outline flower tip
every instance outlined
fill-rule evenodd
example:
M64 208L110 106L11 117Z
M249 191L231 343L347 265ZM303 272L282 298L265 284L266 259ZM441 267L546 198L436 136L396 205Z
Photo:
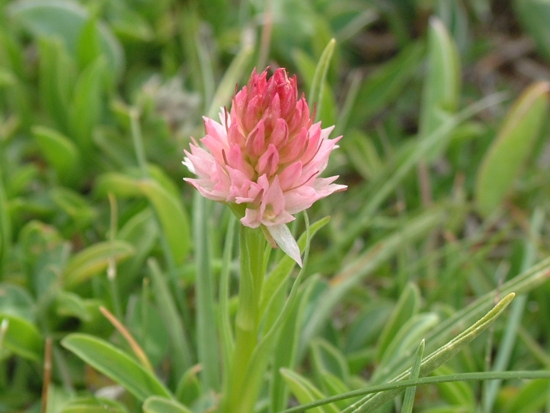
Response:
M196 172L195 168L193 164L187 156L186 156L182 162L182 164L186 166L191 173L196 174Z

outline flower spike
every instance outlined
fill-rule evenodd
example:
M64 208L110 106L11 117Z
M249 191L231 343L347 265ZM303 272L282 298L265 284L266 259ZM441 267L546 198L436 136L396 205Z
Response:
M345 190L347 186L332 183L339 177L319 178L328 163L329 156L341 137L327 139L333 127L321 129L321 122L314 123L305 96L299 97L296 76L289 77L285 69L280 68L269 78L266 70L259 74L254 70L246 86L235 93L229 113L224 107L220 113L220 123L205 117L204 121L206 134L200 141L204 148L193 140L183 162L196 177L184 179L208 199L229 204L238 215L242 224L252 228L261 227L268 240L278 246L301 266L300 251L286 224L295 219L293 215L310 207L314 202L335 192Z

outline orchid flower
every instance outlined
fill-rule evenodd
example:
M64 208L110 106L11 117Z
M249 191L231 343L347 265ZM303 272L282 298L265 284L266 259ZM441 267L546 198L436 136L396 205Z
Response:
M252 228L261 227L272 247L278 246L301 266L300 250L286 224L295 219L294 215L310 207L314 202L335 192L345 190L346 186L332 183L339 177L320 178L320 174L326 169L330 154L341 137L328 139L333 127L322 129L320 121L315 124L304 96L299 97L296 76L289 77L285 69L280 68L268 79L267 70L259 74L254 70L247 84L233 98L230 112L223 107L220 114L220 122L204 117L206 136L199 140L203 146L194 140L183 162L197 178L186 178L205 198L228 204L240 219L243 225Z

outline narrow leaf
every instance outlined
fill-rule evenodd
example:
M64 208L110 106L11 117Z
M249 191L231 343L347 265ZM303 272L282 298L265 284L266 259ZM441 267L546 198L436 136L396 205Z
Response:
M64 285L71 287L81 283L93 276L107 269L109 263L122 261L132 255L134 251L133 247L129 243L117 240L103 242L97 243L79 252L70 258L64 271L63 276Z
M169 287L167 278L161 272L157 262L154 259L150 258L147 263L150 271L155 299L160 313L166 326L170 341L172 361L177 375L181 376L192 366L192 352L191 347L188 341L188 335L184 327L183 321Z
M381 334L377 344L377 357L379 361L382 359L392 340L397 334L398 330L405 324L408 319L417 314L421 297L417 286L411 283L404 289L399 299L391 316Z
M111 172L100 175L97 179L94 188L95 194L106 197L110 193L111 193L118 197L131 197L140 195L141 191L136 179L128 175L116 172Z
M70 334L61 341L62 345L97 370L124 387L137 398L142 401L153 395L161 396L167 398L172 398L171 394L159 380L150 372L121 350L104 341L89 335L79 334Z
M152 396L147 399L143 405L143 412L146 413L192 413L192 411L174 400L169 399L156 396Z
M281 369L280 372L284 378L291 390L291 391L299 401L299 402L303 404L324 398L325 397L322 392L313 385L309 380L290 370L286 369ZM339 409L335 406L331 404L326 404L326 405L312 409L311 412L316 413L338 413Z
M5 348L20 356L33 361L38 361L42 359L43 347L43 340L37 328L33 324L21 317L15 315L4 313L0 313L0 349Z
M310 104L317 104L317 114L321 113L324 90L328 70L336 44L336 39L331 39L324 50L317 65L311 86L308 100Z
M211 266L213 259L208 237L209 231L208 207L212 205L199 192L194 193L193 237L196 265L195 283L196 297L196 323L197 341L202 344L198 347L198 360L202 367L201 378L203 384L206 389L218 390L220 386L219 367L219 352L217 328L215 316L215 278Z
M69 138L53 129L41 126L33 126L31 130L37 142L39 147L47 161L55 170L62 182L70 182L74 180L74 175L78 168L79 164L80 155L77 147Z
M247 67L253 54L253 48L249 46L244 46L239 52L225 71L225 74L220 83L216 91L212 100L212 103L208 111L208 117L213 118L216 116L221 107L228 104L232 95L235 91L235 86Z
M504 198L511 193L513 184L521 169L529 157L540 134L543 123L548 115L548 93L550 89L550 82L539 82L530 86L517 100L506 116L505 121L496 138L485 155L478 174L475 190L475 199L480 212L487 215L494 211L501 203Z
M455 114L460 96L460 66L457 47L453 39L441 21L435 17L431 17L428 38L428 73L425 79L419 124L419 136L425 137L437 130L439 126L443 124L450 115ZM431 159L438 155L444 147L445 139L440 140L433 145L428 155Z
M426 376L455 355L493 323L514 298L515 294L511 293L505 297L492 309L488 313L469 328L425 358L421 365L419 376ZM367 396L341 413L349 413L353 411L356 413L372 411L386 403L402 392L405 388L402 388L390 391ZM410 369L396 377L391 381L397 381L406 379L410 377Z
M269 274L264 282L261 293L260 312L262 316L269 311L269 307L272 299L277 293L291 274L296 262L287 255L285 255L276 265L274 269ZM329 222L330 217L325 217L312 224L310 228L310 236L312 237ZM301 252L305 252L307 234L303 233L298 240L298 245Z
M368 122L371 118L400 96L403 90L412 77L416 73L424 55L425 48L422 42L414 42L407 46L395 57L383 65L369 76L360 87L358 92L356 101L351 110L349 121L352 125L361 125Z
M156 181L145 179L138 182L138 187L147 197L153 206L167 240L174 262L179 265L183 263L186 259L191 246L190 226L188 216L181 203L176 199L165 189L159 185Z
M517 380L550 379L550 371L542 370L538 371L518 371L494 372L462 373L458 374L441 376L420 378L416 380L405 380L398 382L392 382L380 385L370 386L366 388L352 391L342 394L314 402L289 408L279 413L295 413L307 411L309 409L342 400L348 399L367 394L382 392L414 386L437 384L442 383L493 380Z
M67 49L76 57L80 36L85 25L90 19L90 15L87 10L76 2L57 0L21 0L13 3L7 11L10 16L37 37L56 36L62 40ZM124 67L124 53L122 47L117 39L106 24L98 22L96 30L98 34L102 52L108 59L110 71L117 76L120 76Z
M92 135L94 126L98 124L100 116L102 112L102 101L104 78L106 74L106 66L104 58L100 57L85 68L79 76L75 85L71 103L68 112L70 129L76 141L83 152L83 156L89 157L89 151L93 148Z
M417 351L413 360L413 364L411 370L411 379L418 379L420 372L421 362L425 346L425 342L423 339L417 349ZM412 413L414 404L414 398L416 391L416 387L410 387L406 389L402 408L401 413Z

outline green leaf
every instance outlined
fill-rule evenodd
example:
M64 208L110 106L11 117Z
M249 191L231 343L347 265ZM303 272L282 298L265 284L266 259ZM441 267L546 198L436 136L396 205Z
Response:
M147 399L143 405L143 409L144 413L192 413L192 411L186 407L180 404L174 400L163 398L156 396L152 396Z
M424 45L419 42L413 42L402 50L398 55L375 71L361 86L357 96L356 102L352 110L349 118L352 125L361 125L365 124L376 114L381 111L394 100L400 96L404 88L416 72L424 54Z
M497 379L546 378L550 378L550 371L494 372L470 373L457 374L452 376L424 377L451 358L489 327L511 302L514 297L513 293L505 297L486 314L469 328L423 359L420 366L419 379L415 380L409 380L411 368L392 378L388 378L385 384L370 386L364 389L357 390L313 402L306 405L302 405L284 410L282 413L294 413L346 399L367 394L362 399L345 409L340 413L349 413L372 412L404 391L407 387L453 381L492 380Z
M428 73L424 85L419 123L419 136L424 137L433 133L456 111L460 95L460 65L457 47L454 41L441 21L434 16L430 20L430 26L428 36ZM443 149L443 145L436 142L427 155L433 160Z
M468 411L475 410L476 397L471 386L463 382L444 382L437 385L438 390L441 395L448 403L460 406ZM435 370L433 373L434 376L449 376L457 373L450 366L444 365Z
M290 388L291 391L300 403L304 404L319 400L325 397L327 397L307 379L296 373L290 370L282 368L280 372ZM339 409L333 404L328 404L309 410L313 413L339 413Z
M400 328L413 316L417 314L420 303L420 293L417 286L411 283L406 286L399 299L391 316L381 334L377 344L377 357L379 361L383 358L392 340L397 334Z
M496 291L491 291L478 298L466 307L456 312L446 319L441 321L433 330L426 335L427 346L433 347L438 346L452 334L457 331L460 331L466 323L471 323L484 314L487 310L491 308L494 302ZM540 286L548 280L548 272L550 269L550 258L547 258L506 282L499 287L499 293L501 296L513 293L522 294L533 290ZM403 363L399 366L396 366L393 373L407 369L407 363ZM388 374L381 377L381 381L387 381L391 379L392 374Z
M94 192L99 196L106 196L110 193L112 193L116 196L126 198L141 195L141 191L136 179L128 175L116 172L111 172L100 175L97 179L94 188Z
M80 155L76 146L69 138L53 129L41 126L33 126L31 130L37 142L40 149L46 160L55 170L58 176L62 182L74 182L78 173L78 169L80 161Z
M127 413L127 409L120 403L114 400L104 398L90 397L81 397L72 399L67 402L60 408L59 413Z
M170 291L169 282L166 276L161 272L157 262L152 257L147 262L151 276L154 295L158 310L165 324L168 334L170 340L171 356L173 367L177 375L180 377L191 367L193 354L192 349L188 341L188 336L183 319L179 312L172 292Z
M413 359L413 364L411 370L411 379L417 379L419 376L421 363L424 350L425 346L425 342L423 339L417 349L415 356ZM414 398L416 391L416 387L410 387L406 389L401 412L404 413L412 413L414 404Z
M18 355L33 361L41 361L43 353L43 340L40 333L34 324L21 317L8 313L0 312L0 350L4 347Z
M317 104L318 113L322 113L322 108L323 98L327 75L329 67L336 44L336 39L331 39L325 48L316 67L311 86L308 100L309 104Z
M79 318L81 320L85 321L89 321L93 318L84 300L79 296L79 295L61 290L56 294L55 305L55 310L58 315L62 316Z
M134 252L134 248L128 243L118 240L113 240L94 244L79 252L70 258L63 273L63 283L68 287L73 287L85 281L91 277L101 272L106 270L110 262L118 263L131 256Z
M381 160L376 148L371 137L367 135L362 131L354 129L346 133L345 139L343 139L339 145L344 149L349 160L357 172L367 181L375 178L381 171L383 167L383 161Z
M129 243L135 248L135 254L118 267L118 274L124 274L124 277L118 277L119 288L123 291L130 287L140 275L145 262L159 238L159 227L151 207L147 207L141 211L134 213L131 217L117 233L116 238ZM146 238L142 234L147 234Z
M311 344L311 357L316 371L320 373L325 372L329 372L337 377L344 382L347 382L349 378L349 371L346 360L339 350L326 341L321 339L315 339Z
M84 24L81 30L77 43L76 53L78 62L81 68L84 68L97 59L101 54L101 46L99 34L97 27L97 22L95 17L91 17Z
M472 412L472 409L468 407L458 406L439 406L441 407L429 408L422 411L425 413L468 413Z
M253 54L253 48L249 45L243 47L235 57L225 72L224 76L220 82L213 97L211 105L208 111L208 117L213 118L219 113L220 107L227 105L235 91L235 85L242 76Z
M505 120L497 136L484 157L477 177L475 191L475 198L479 211L485 215L489 215L496 210L506 196L511 193L513 183L532 152L544 121L548 115L548 94L550 87L549 82L539 82L530 86L517 100L506 116Z
M321 66L321 61L317 63L303 50L298 49L293 52L293 56L301 76L305 83L306 89L310 91L309 94L310 98L314 98L311 92L313 86L317 87L315 99L320 99L320 104L316 104L316 120L322 120L325 125L332 125L336 123L335 109L336 105L334 96L331 90L327 85L326 79L323 79L323 83L319 86L320 79L314 79L317 69L323 70ZM313 101L308 101L310 104L310 110L312 111L314 107ZM329 56L322 57L324 64L329 64L326 60ZM329 53L333 48L329 44L327 47ZM315 80L316 85L312 85Z
M4 68L0 68L0 88L3 88L9 86L13 86L17 82L16 78L12 72Z
M503 413L539 413L547 401L549 384L548 380L535 380L526 384L519 389L519 392L516 388L517 393L513 399L506 402L501 408Z
M332 260L335 255L343 253L337 250L342 246L350 244L369 224L377 211L389 195L394 193L398 185L404 178L408 177L411 172L439 140L447 140L451 136L450 132L460 123L486 108L493 106L503 100L503 94L495 94L479 100L446 121L434 132L423 139L417 141L412 150L408 150L402 161L396 166L391 164L386 173L380 174L377 180L369 187L364 199L365 199L356 219L345 229L341 242L333 249L326 254L327 259Z
M166 237L174 262L178 265L184 264L191 246L191 235L188 216L180 202L165 189L155 181L151 180L140 180L137 184L142 193L146 195L155 210L161 226Z
M429 374L442 364L449 360L492 324L510 303L516 294L511 293L505 297L492 309L483 317L466 330L461 333L446 344L433 352L422 361L420 369L419 378ZM405 390L404 388L394 390L367 396L357 403L353 412L357 413L364 412L370 412L386 403ZM410 377L410 369L390 380L394 381L404 380ZM343 413L349 413L351 409L346 409Z
M0 313L5 314L10 314L22 317L28 321L33 322L35 309L33 299L27 290L19 286L4 282L0 284Z
M9 206L8 199L5 188L4 184L4 180L1 168L0 169L0 268L2 267L2 263L6 258L11 248L12 229L11 218L9 212Z
M340 270L338 274L331 279L330 286L319 298L315 310L302 331L302 342L308 343L315 336L330 317L335 307L353 287L373 273L381 265L395 255L405 242L409 242L424 235L442 222L444 218L443 210L431 210L411 220L403 227L388 235L376 243L350 263ZM384 341L384 347L390 340L392 335L388 334ZM301 348L299 352L302 356L305 348ZM381 357L382 349L379 354Z
M192 405L199 398L202 393L202 389L200 381L198 377L199 371L199 366L195 365L185 372L178 383L176 391L176 397L179 401L185 405Z
M153 374L143 367L136 361L121 350L116 348L107 342L88 335L80 334L70 334L61 341L62 345L98 371L104 374L125 388L142 402L150 396L161 396L167 398L172 398L171 394L159 380Z
M527 33L529 33L534 40L539 53L548 61L550 61L550 27L548 24L550 17L550 3L545 0L513 0L513 5L519 21Z
M154 209L167 241L173 260L177 265L181 265L186 259L191 246L191 235L188 215L181 203L171 192L154 179L137 179L124 174L116 173L107 173L98 178L97 184L95 190L97 194L104 196L111 192L118 196L127 197L131 197L139 195L143 195L147 197Z
M60 41L57 39L42 38L39 42L40 62L39 72L40 88L40 97L42 105L46 108L56 123L58 129L65 133L69 133L68 115L71 90L75 76L73 62L65 51Z
M74 1L48 0L21 0L13 3L7 10L9 15L37 37L46 37L56 36L61 39L69 52L76 58L78 52L79 40L83 39L82 32L89 21L91 17L87 10ZM122 73L124 66L124 56L122 47L116 38L107 26L98 21L96 29L102 52L107 59L110 72L118 78Z
M151 365L158 366L166 359L167 355L172 359L173 353L169 352L167 345L169 335L166 327L156 307L149 301L148 294L149 290L143 291L143 297L136 299L133 303L132 311L128 313L125 318L125 324L139 343L146 355Z
M383 392L399 389L403 391L406 387L437 384L444 382L452 382L461 381L466 382L473 381L496 380L517 380L550 379L550 372L545 370L539 370L537 371L517 371L495 372L462 373L451 376L429 377L425 377L414 380L405 380L397 382L389 382L385 384L371 386L361 389L352 391L307 404L308 405L301 405L283 410L281 413L294 413L303 412L309 409L326 404L348 399L367 394ZM351 406L340 413L346 413L357 406ZM451 412L462 411L462 407L461 408L449 410ZM447 410L442 410L443 412L447 412Z
M320 374L319 379L321 381L323 389L325 389L325 392L331 396L342 394L349 392L349 387L338 377L327 371ZM341 410L347 407L352 400L343 400L335 403L338 407Z
M384 300L378 300L365 304L361 310L356 316L346 336L346 344L344 348L344 353L349 353L359 351L364 351L367 347L371 347L375 343L386 324L394 309L395 303Z
M468 407L458 406L443 406L445 407L441 407L429 408L425 410L424 409L424 413L468 413L472 412L472 409Z
M180 197L181 193L180 188L174 182L172 178L168 175L167 171L160 166L155 164L147 164L147 171L150 177L155 180L155 181L175 198Z
M413 316L404 323L392 339L387 348L380 363L380 367L373 376L373 381L377 377L377 373L383 368L387 368L398 362L404 357L408 358L408 354L413 351L414 347L418 341L422 339L439 323L440 319L436 313L425 313Z
M288 405L289 393L288 387L283 377L279 372L280 368L293 368L296 364L296 352L300 335L299 333L302 325L305 306L307 305L308 293L301 298L301 304L295 308L288 318L282 325L272 349L270 380L269 381L269 395L270 411L274 412L278 412L282 410ZM281 288L277 314L279 314L284 307L287 291ZM312 286L318 281L310 282ZM275 323L272 320L270 324ZM313 276L310 280L314 280ZM272 309L276 309L274 305Z
M93 147L92 134L95 126L98 122L102 111L102 103L101 99L102 95L104 79L106 72L106 66L103 58L101 56L85 68L80 75L77 80L72 98L71 104L68 111L70 129L84 156L89 157L90 153Z
M219 389L220 385L218 330L216 323L215 307L211 304L217 301L215 291L216 279L212 270L212 265L213 258L211 244L209 240L209 212L212 203L196 191L193 196L193 232L194 254L196 263L195 286L196 295L195 304L197 314L196 321L196 340L201 343L197 350L199 363L202 367L201 381L205 389Z
M260 315L270 314L273 310L273 300L279 290L284 287L285 282L291 274L292 270L296 264L295 261L285 254L275 267L269 274L264 282L261 293L262 294L260 302ZM310 237L312 237L331 220L328 216L313 223L310 228ZM307 239L307 234L304 232L297 241L299 247L302 255L305 250Z
M78 229L83 228L89 225L96 216L96 211L91 207L86 199L77 192L63 187L54 187L48 192L53 202L72 218Z
M144 17L144 16L132 8L121 3L117 6L117 10L110 13L109 20L109 24L119 39L123 41L148 42L153 40L155 34L148 21Z

